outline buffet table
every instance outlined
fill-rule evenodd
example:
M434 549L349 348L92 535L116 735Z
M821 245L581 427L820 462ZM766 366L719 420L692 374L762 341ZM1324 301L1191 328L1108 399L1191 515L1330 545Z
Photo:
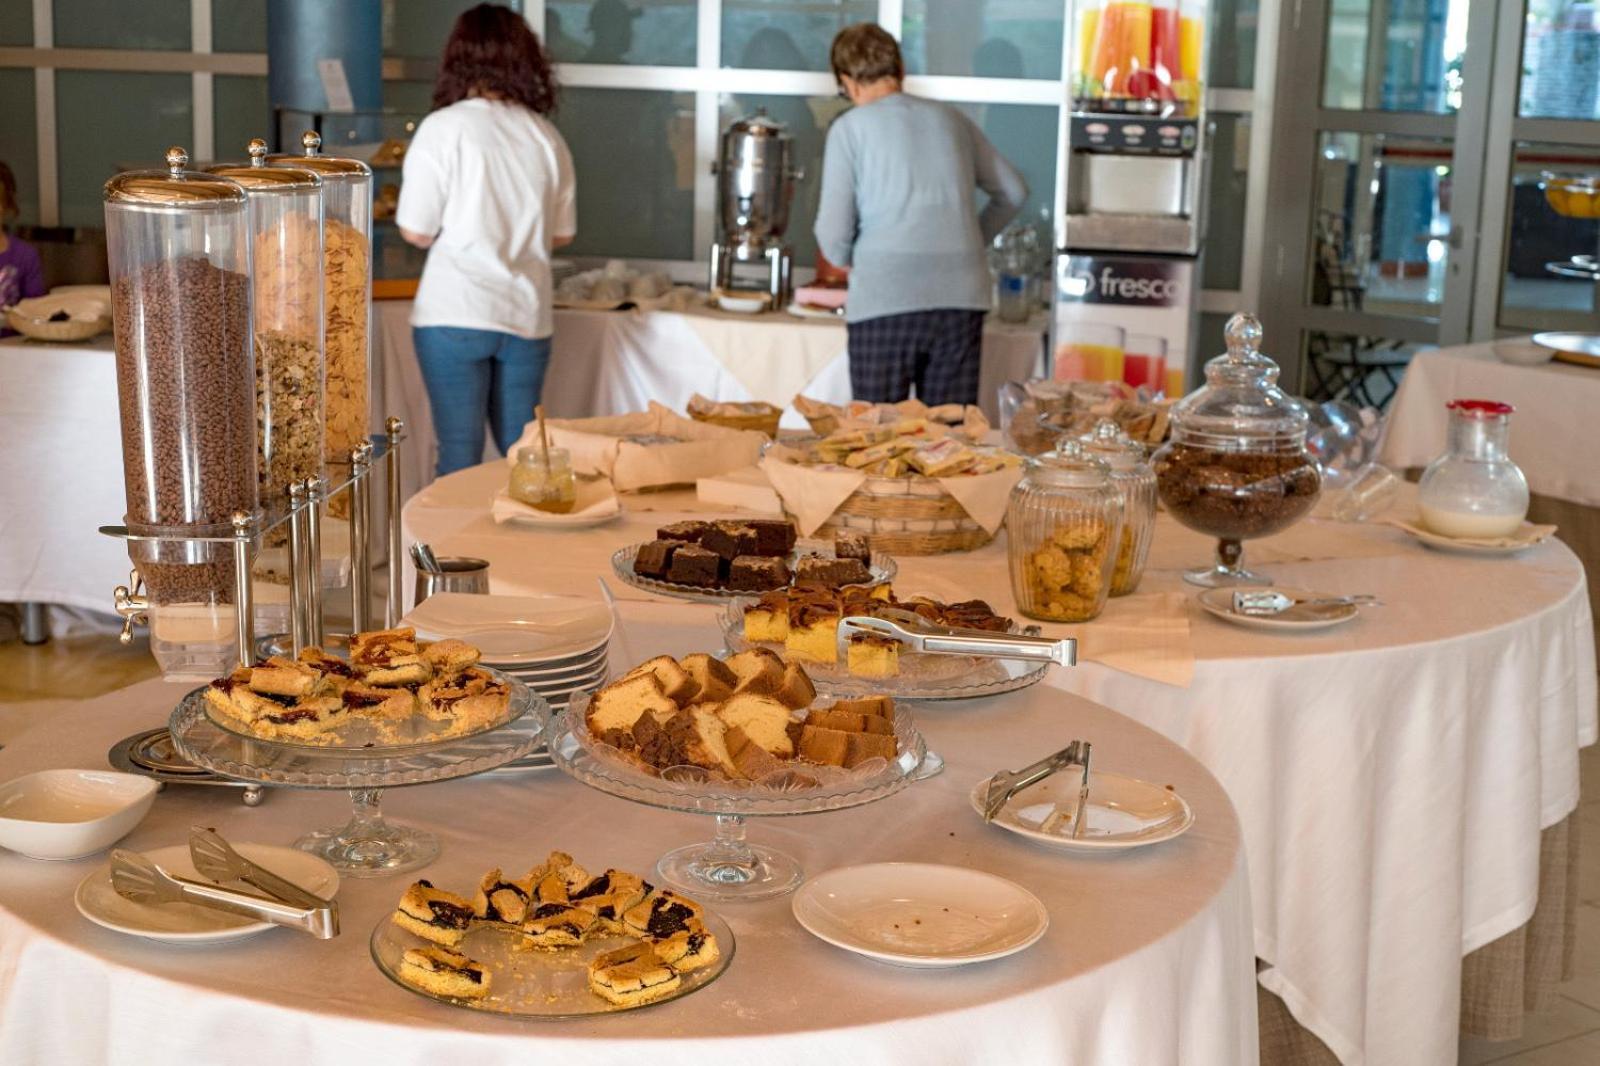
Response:
M948 863L992 872L1025 885L1045 903L1052 921L1044 939L1018 956L956 970L914 971L865 960L812 938L791 918L788 899L716 906L738 938L732 966L709 989L646 1011L567 1022L521 1022L426 1002L391 984L368 958L367 936L391 911L408 878L346 880L339 893L342 935L326 943L278 929L230 946L177 948L121 936L93 926L75 912L71 892L105 857L62 863L36 862L0 851L0 1060L11 1066L85 1062L180 1062L316 1066L356 1061L597 1064L634 1061L691 1066L743 1058L765 1064L1070 1062L1078 1066L1251 1066L1258 1060L1248 890L1237 820L1217 781L1175 743L1087 700L1037 688L1025 694L916 711L920 728L949 761L945 773L873 805L833 813L754 821L750 833L798 856L812 875L843 865L899 860ZM648 871L663 850L704 837L704 818L661 811L594 792L556 770L499 773L386 793L390 814L439 834L444 852L422 875L443 884L473 884L490 865L522 870L559 846L587 864ZM967 790L998 767L1024 765L1074 736L1093 737L1096 766L1171 784L1192 804L1197 821L1184 837L1134 854L1068 855L986 828L967 804ZM273 791L260 808L246 808L230 793L173 786L159 796L150 817L120 846L142 850L183 841L191 824L213 825L232 840L283 843L348 809L342 794ZM46 766L99 766L115 740L165 721L181 689L155 680L86 703L0 751L0 780ZM626 603L622 639L638 654L701 651L721 642L706 607L658 603Z
M1257 954L1266 965L1259 979L1344 1063L1450 1063L1456 1058L1464 957L1529 923L1540 901L1541 831L1564 825L1578 802L1578 750L1597 740L1595 654L1583 569L1568 548L1554 540L1513 559L1490 559L1426 551L1394 527L1310 521L1247 547L1247 560L1284 583L1334 593L1378 592L1387 604L1336 630L1285 636L1237 629L1198 611L1178 573L1210 556L1211 544L1161 515L1149 570L1137 596L1114 602L1098 625L1129 635L1176 621L1193 653L1187 687L1092 661L1054 675L1052 682L1116 708L1184 745L1218 776L1239 810L1249 862ZM495 592L547 591L588 595L617 547L651 538L654 528L684 516L669 509L625 511L619 521L589 532L563 533L494 525L487 504L507 475L504 464L488 464L444 478L409 503L403 520L408 540L427 540L440 553L486 557ZM1002 613L1013 613L1002 537L971 554L899 559L898 590L950 598L985 597ZM627 506L697 510L691 498L633 498ZM655 598L612 582L626 600ZM1166 616L1171 596L1178 598L1177 620Z

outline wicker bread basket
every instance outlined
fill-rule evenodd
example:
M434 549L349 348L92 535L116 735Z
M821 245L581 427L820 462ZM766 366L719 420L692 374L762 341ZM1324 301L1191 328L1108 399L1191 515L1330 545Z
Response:
M868 534L873 548L894 555L929 555L973 550L990 542L994 536L973 520L959 502L945 490L937 479L925 477L868 477L813 534L819 537L829 537L843 529Z
M13 309L6 316L10 328L31 339L53 342L80 342L88 340L111 329L110 319L93 319L87 320L74 318L61 321L41 320Z

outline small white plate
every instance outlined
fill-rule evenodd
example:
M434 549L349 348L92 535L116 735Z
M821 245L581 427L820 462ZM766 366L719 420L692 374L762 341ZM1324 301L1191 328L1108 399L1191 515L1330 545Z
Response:
M272 924L187 903L143 904L122 898L111 885L109 862L101 865L78 885L74 899L78 911L90 921L105 928L130 935L175 944L221 943L242 939L273 928ZM333 899L339 888L339 877L334 868L320 858L298 849L261 844L237 843L233 845L240 854L325 899ZM145 857L173 875L206 882L195 869L186 844L143 852ZM252 891L247 885L232 885Z
M587 675L596 669L605 667L610 645L603 643L581 656L554 663L531 666L516 664L500 664L485 661L484 665L502 670L531 686L568 677Z
M507 665L553 664L589 653L609 640L613 623L612 611L603 603L575 596L506 596L443 592L434 594L411 611L401 622L416 629L418 637L429 640L458 638L478 647L485 662Z
M570 513L560 514L541 511L511 497L507 489L502 488L490 503L495 522L503 521L511 525L542 529L589 529L614 521L622 514L620 500L609 478L581 478L576 479L574 508Z
M1075 839L1070 835L1076 812L1081 772L1068 769L1014 795L990 824L1047 845L1068 850L1096 851L1133 849L1175 839L1194 824L1192 809L1175 790L1119 774L1095 772L1090 773L1089 812L1082 835ZM969 796L973 807L982 816L987 780L978 783ZM1063 817L1050 819L1058 810Z
M844 313L842 306L838 311L819 307L809 307L798 302L791 302L785 309L788 314L799 318L812 319L843 321Z
M1405 524L1395 523L1400 528L1425 546L1437 550L1462 554L1500 557L1514 555L1543 543L1551 534L1536 538L1531 537L1529 532L1535 528L1531 523L1524 523L1518 534L1521 539L1517 544L1499 545L1460 540L1432 532L1415 522Z
M1271 591L1279 592L1296 600L1296 604L1279 613L1271 615L1252 615L1236 612L1233 608L1233 596L1237 589L1232 587L1206 589L1196 596L1202 608L1212 615L1227 622L1248 628L1278 631L1309 631L1327 629L1347 622L1359 616L1360 609L1352 604L1308 606L1297 601L1332 597L1330 594L1301 589L1273 587Z
M797 921L819 939L870 958L913 968L946 968L997 959L1022 951L1042 937L1049 924L1048 912L1038 898L1017 884L988 873L953 866L913 863L878 863L834 869L805 884L794 894L791 907Z
M714 294L715 305L726 312L744 314L757 314L766 310L769 303L769 296L765 294L746 295L723 292L718 292Z

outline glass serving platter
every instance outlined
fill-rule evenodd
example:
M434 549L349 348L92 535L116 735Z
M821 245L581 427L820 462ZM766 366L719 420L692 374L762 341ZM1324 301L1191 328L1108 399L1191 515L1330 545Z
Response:
M711 965L682 974L680 987L660 999L635 1006L618 1006L590 992L587 982L587 964L597 956L637 941L633 936L611 936L593 939L569 950L539 951L521 948L514 930L475 925L456 949L484 965L490 974L490 994L482 999L461 999L436 994L407 983L398 976L404 950L428 943L394 925L387 913L378 923L369 939L372 958L384 975L409 992L447 1005L471 1010L533 1019L556 1020L628 1012L678 1000L712 983L725 972L735 953L734 933L720 916L708 910L702 919L716 939L720 957Z
M874 759L813 785L803 783L796 772L817 773L811 763L799 763L758 783L717 779L700 767L673 767L653 775L590 735L584 721L589 697L578 697L567 710L553 715L548 730L548 751L555 765L577 780L610 795L669 810L715 816L716 832L714 840L677 849L661 857L656 870L665 881L689 895L736 901L764 899L790 892L803 878L798 861L784 853L745 841L745 819L751 817L811 814L859 806L894 795L913 781L928 749L905 708L897 708L895 725L898 753L894 760Z
M722 587L696 586L644 577L634 572L633 565L640 545L632 545L618 550L612 557L613 570L617 577L625 583L637 588L663 595L703 602L720 603L748 593ZM870 584L876 585L891 581L898 573L898 565L893 558L881 552L873 551L869 562ZM791 566L800 555L817 554L829 558L834 558L832 545L825 541L800 540L788 558Z
M935 655L902 651L899 657L900 674L885 678L864 678L851 675L842 664L801 663L820 694L843 697L883 694L907 700L955 700L995 695L1021 689L1040 682L1051 664L1046 662L984 658L966 655ZM739 596L726 603L718 618L727 649L733 653L760 646L784 655L784 644L776 642L750 642L744 637L744 610L760 601L752 596ZM1013 624L1013 631L1036 636L1040 629L1033 625L1018 630Z

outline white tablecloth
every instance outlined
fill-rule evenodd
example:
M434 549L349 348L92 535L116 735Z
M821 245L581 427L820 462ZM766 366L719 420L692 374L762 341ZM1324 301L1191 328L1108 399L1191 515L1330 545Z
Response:
M1444 404L1455 398L1476 398L1510 402L1517 409L1511 420L1509 447L1511 458L1522 468L1533 493L1600 508L1600 483L1591 454L1577 442L1600 408L1600 370L1552 362L1537 366L1517 366L1497 360L1490 342L1421 352L1411 361L1389 412L1387 434L1382 453L1383 462L1398 469L1425 466L1444 451L1448 414ZM1525 344L1524 339L1498 343Z
M1511 560L1449 555L1425 550L1391 526L1350 526L1314 520L1246 548L1246 555L1283 584L1340 593L1377 592L1387 604L1347 626L1319 634L1267 635L1226 625L1189 605L1195 665L1191 687L1177 688L1087 662L1053 681L1134 717L1184 745L1218 776L1240 812L1250 869L1257 955L1271 965L1259 979L1346 1063L1453 1063L1456 1057L1461 958L1527 921L1537 900L1539 831L1569 815L1578 802L1578 749L1597 740L1594 634L1582 568L1566 546L1554 541ZM612 551L679 517L668 512L626 513L619 522L587 533L555 534L495 526L487 513L488 498L505 477L504 465L489 465L445 478L410 503L405 514L406 537L429 540L440 553L489 558L495 591L542 590L587 594ZM984 597L1004 612L1013 611L1002 536L973 553L899 560L902 592ZM1186 592L1178 572L1210 557L1210 544L1161 516L1143 592Z
M738 953L717 983L676 1003L584 1021L520 1022L425 1002L388 982L368 958L367 935L391 910L407 878L347 880L340 892L342 935L329 943L278 930L232 946L182 948L151 944L101 930L75 913L71 890L102 858L47 864L0 852L0 1061L9 1066L228 1062L229 1066L343 1066L352 1062L427 1063L703 1066L708 1062L898 1064L1071 1063L1075 1066L1252 1066L1258 1060L1249 907L1237 821L1217 781L1171 741L1091 702L1038 687L1027 693L956 706L917 708L921 728L949 761L945 773L876 804L848 811L751 822L751 835L797 855L810 875L848 864L897 860L943 862L989 871L1024 884L1046 904L1052 922L1043 940L1017 957L953 971L912 971L868 961L813 939L794 922L789 899L717 907L735 931ZM391 790L383 800L389 816L439 833L444 852L424 875L442 885L471 886L488 866L522 869L558 846L593 868L611 865L648 872L662 851L709 837L711 821L606 797L553 770ZM966 802L971 785L1000 766L1021 766L1073 737L1093 739L1097 765L1174 785L1193 805L1197 823L1178 840L1133 854L1073 856L1039 847L982 824ZM219 790L171 787L124 846L141 849L181 843L191 823L214 825L231 839L287 844L300 833L349 814L341 793L274 792L253 811ZM164 722L179 689L151 681L91 702L0 750L0 780L44 766L97 766L117 738ZM638 653L684 653L719 642L707 608L628 603L625 632Z
M557 309L552 353L542 399L551 417L574 418L645 410L653 399L681 412L695 392L718 401L764 401L788 408L796 393L831 402L847 402L851 397L843 322L801 319L785 314L746 316L706 309L689 312L649 311L588 311ZM412 433L403 481L407 498L434 479L435 451L431 413L411 339L411 301L381 301L375 304L377 386L384 412L403 417ZM1025 379L1043 373L1043 326L1014 326L991 319L984 332L980 401L992 420L998 422L997 391L1005 381ZM805 423L790 409L787 423L803 428Z

